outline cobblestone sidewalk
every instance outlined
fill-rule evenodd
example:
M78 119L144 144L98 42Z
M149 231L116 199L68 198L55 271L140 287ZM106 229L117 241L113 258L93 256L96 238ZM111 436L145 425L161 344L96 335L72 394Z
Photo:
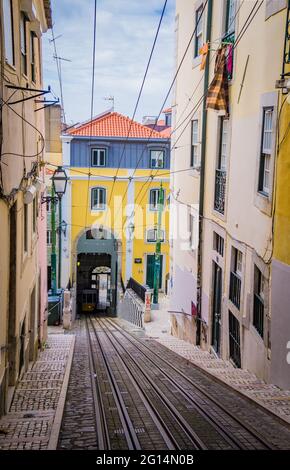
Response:
M57 334L50 334L48 337L47 348L39 354L39 358L30 370L25 373L15 390L9 413L0 420L0 450L43 450L54 447L57 440L70 369L75 339L73 335Z

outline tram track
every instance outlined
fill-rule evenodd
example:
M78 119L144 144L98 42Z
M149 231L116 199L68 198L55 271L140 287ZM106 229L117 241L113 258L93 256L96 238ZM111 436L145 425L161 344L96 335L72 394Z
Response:
M215 398L198 385L190 378L166 359L160 356L142 341L130 333L126 331L110 319L103 320L97 320L102 326L105 329L121 344L120 339L116 338L116 331L136 350L143 355L146 362L152 365L187 399L197 408L203 417L215 427L233 448L242 449L254 448L267 450L268 449L273 450L277 448L269 442L248 424L244 422ZM217 418L221 413L225 416L229 426L225 427ZM133 357L128 348L122 344L123 352L124 350L129 357ZM190 390L182 385L178 377L180 378L190 386ZM220 411L217 415L211 411L217 409ZM195 396L191 395L193 390L199 393ZM114 328L115 332L109 330L108 325ZM203 403L206 398L207 404ZM176 377L174 379L173 372Z

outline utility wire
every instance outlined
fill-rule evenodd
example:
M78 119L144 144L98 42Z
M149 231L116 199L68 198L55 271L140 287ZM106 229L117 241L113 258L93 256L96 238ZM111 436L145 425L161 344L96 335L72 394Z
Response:
M134 121L139 104L147 76L151 62L155 48L159 34L159 33L164 16L168 0L165 0L161 15L157 29L154 39L150 54L145 71L135 107L128 131L128 133L124 144L122 153L119 160L117 171L115 177L116 179L120 169L126 147L126 144L129 138L131 129ZM115 183L115 178L112 186L109 202L109 208L112 199Z
M93 38L93 45L92 68L92 74L91 97L91 111L90 134L90 143L92 138L92 133L94 106L94 97L95 75L96 53L96 38L97 16L97 8L98 0L94 0L94 24L93 29L94 27ZM87 203L85 219L85 225L87 225L88 207L88 206L90 202L90 193L89 189L90 185L90 179L91 175L90 171L91 167L91 155L89 155L89 174L87 190L87 195L88 199Z

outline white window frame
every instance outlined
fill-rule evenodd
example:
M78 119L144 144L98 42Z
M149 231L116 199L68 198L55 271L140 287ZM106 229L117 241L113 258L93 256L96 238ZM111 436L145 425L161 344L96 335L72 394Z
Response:
M199 123L198 119L194 119L193 121L192 119L191 132L191 147L190 166L195 169L200 168L200 162L199 141ZM194 129L195 125L197 127Z
M35 42L37 37L34 31L30 31L30 66L31 80L34 84L35 83L37 82L36 69L36 51Z
M229 119L223 118L221 118L220 125L221 126L220 133L220 141L218 168L220 170L227 172L227 167L229 151Z
M153 169L164 169L165 155L165 150L163 149L154 149L150 150L150 168ZM162 166L159 166L159 162L161 161L162 162ZM155 152L155 156L153 156L154 154ZM154 165L153 163L154 161Z
M149 228L151 229L147 229L146 234L146 239L147 243L156 243L157 241L157 235L158 229L156 228ZM164 243L165 239L165 231L162 229L160 229L161 235L161 243ZM152 232L154 232L154 237L149 237L149 233Z
M27 17L24 12L21 12L20 23L20 34L21 64L21 71L26 77L28 72L27 65L27 31L26 26L28 21L29 21Z
M106 208L107 196L107 192L106 188L97 186L98 187L95 187L91 188L91 202L90 200L91 210L93 212L100 211L104 211ZM97 191L98 197L97 199L99 200L101 191L104 192L104 201L101 205L99 201L96 205L93 205L95 191Z
M91 159L92 167L105 167L106 165L107 153L107 149L103 147L97 147L91 149ZM102 165L100 162L101 157L100 155L102 151L104 154L104 162ZM94 155L97 154L97 164L94 163Z
M270 106L271 107L263 107L262 129L260 161L259 164L259 178L258 191L269 198L270 190L271 163L272 148L273 146L273 127L274 107ZM270 119L267 118L271 115Z
M5 59L10 65L15 66L15 62L14 35L13 12L13 5L12 0L3 0L3 17L4 31L5 53Z
M240 250L236 249L236 256L235 265L236 263L235 269L235 273L241 278L242 278L243 268L243 254Z
M194 53L194 58L196 58L200 56L199 51L203 44L203 4L201 4L195 11L195 26L196 30L195 32ZM198 16L199 12L202 16L201 20L200 20L197 25L198 18Z
M159 193L160 189L158 188L151 188L149 192L149 205L150 211L158 211L158 205ZM156 191L157 195L156 205L152 205L151 202L151 194ZM165 189L164 191L164 197L165 195Z
M224 34L226 35L230 35L235 33L235 18L237 7L237 0L226 0L225 5L225 11ZM232 9L232 14L230 18L230 15Z

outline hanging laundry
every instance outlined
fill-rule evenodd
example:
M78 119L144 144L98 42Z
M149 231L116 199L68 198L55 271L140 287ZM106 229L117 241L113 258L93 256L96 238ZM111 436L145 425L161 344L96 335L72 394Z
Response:
M204 70L206 63L207 56L209 51L209 45L210 44L206 43L200 48L199 53L201 55L202 55L201 63L200 68L200 70Z
M233 44L231 44L228 46L227 53L227 70L228 78L230 79L232 78L233 70Z
M229 111L229 101L228 78L226 56L226 47L223 47L218 50L215 65L215 74L207 93L207 99L206 106L208 110L209 108L221 111L225 111L227 115Z

